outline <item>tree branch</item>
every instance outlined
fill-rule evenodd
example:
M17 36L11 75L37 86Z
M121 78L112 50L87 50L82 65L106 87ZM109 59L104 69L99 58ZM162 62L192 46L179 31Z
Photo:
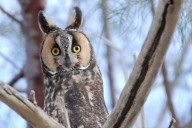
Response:
M13 87L16 82L20 79L24 77L24 73L22 69L16 76L15 74L15 77L7 84Z
M170 90L171 85L168 79L166 66L165 65L165 61L162 66L162 71L164 82L165 89L167 97L168 106L171 113L173 117L176 121L174 124L175 126L175 128L180 128L179 120L178 119L175 112L171 97L171 88Z
M14 61L13 61L8 57L1 52L0 53L0 57L1 57L11 64L12 66L18 69L19 69L21 68L17 66Z
M145 113L144 107L142 107L141 112L141 120L142 128L146 128L146 124Z
M22 26L22 21L19 20L14 16L8 12L1 6L0 5L0 10L5 14L11 19L16 22L20 25Z
M155 14L155 5L153 4L155 4L154 1L155 0L151 0L151 8L152 16L156 15Z
M106 56L108 57L106 57L108 68L108 78L110 87L111 101L112 104L111 105L112 109L115 105L116 101L115 89L116 91L115 86L114 72L114 68L113 66L114 64L113 53L111 47L110 48L107 44L106 46ZM108 22L108 12L107 14L108 8L108 1L106 0L102 0L101 7L102 7L103 15L104 29L104 33L106 37L110 40L110 26L109 26L110 24Z
M146 99L153 83L156 76L163 61L163 59L170 43L173 34L178 20L183 0L163 0L159 3L157 12L156 12L149 32L141 51L139 55L135 66L132 72L126 85L123 90L121 95L114 109L103 126L103 128L119 128L119 127L123 128L132 127L132 126Z
M60 124L46 114L42 109L38 107L33 105L33 103L32 103L28 100L23 97L13 88L12 87L1 82L0 83L0 100L2 101L14 110L25 119L34 127L39 128L64 128Z
M179 81L178 80L182 74L183 70L182 67L186 57L186 53L187 54L190 47L190 46L192 39L192 32L190 32L189 36L185 44L184 45L184 49L183 47L182 52L180 56L178 61L177 62L175 66L175 72L176 70L175 75L175 77L171 85L174 86L178 84L175 84Z
M176 121L173 117L172 120L171 120L169 125L168 128L171 128Z
M115 43L110 41L110 40L103 36L101 36L101 38L107 46L111 47L112 49L119 53L120 57L120 62L122 66L124 75L124 78L127 79L128 75L126 62L125 59L126 58L123 51L121 51L123 50L114 45L115 44L117 43Z

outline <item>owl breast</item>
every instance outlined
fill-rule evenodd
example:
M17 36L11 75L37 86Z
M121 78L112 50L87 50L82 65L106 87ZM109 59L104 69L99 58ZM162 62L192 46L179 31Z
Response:
M101 95L103 91L102 88L102 80L97 66L95 66L92 70L88 68L89 69L83 70L79 70L57 74L57 75L53 77L45 78L47 79L45 83L45 95L46 93L45 102L45 111L50 115L56 119L60 123L66 126L67 126L67 122L72 128L76 128L82 126L85 128L99 128L105 121L107 117L107 111L104 102L103 95Z

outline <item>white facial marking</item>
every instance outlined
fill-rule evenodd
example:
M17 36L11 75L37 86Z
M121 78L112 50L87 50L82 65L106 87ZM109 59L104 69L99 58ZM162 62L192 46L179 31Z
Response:
M55 40L59 46L60 44L61 46L60 38L62 37L58 36L57 36Z
M68 51L68 55L70 59L71 63L71 66L75 66L77 64L79 60L77 58L77 53L73 53L71 50L72 48L72 36L68 36L70 37L69 41L71 41L69 44L69 46L67 50Z
M51 71L50 69L49 73L53 75L57 74L56 73L56 71Z
M82 66L79 68L83 70L88 68L90 64L86 65L88 66Z

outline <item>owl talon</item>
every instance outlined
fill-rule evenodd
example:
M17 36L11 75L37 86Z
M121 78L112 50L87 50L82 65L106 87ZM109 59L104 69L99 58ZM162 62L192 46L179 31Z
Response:
M32 102L35 106L37 106L37 102L35 96L35 91L33 90L30 91L29 99L28 100Z

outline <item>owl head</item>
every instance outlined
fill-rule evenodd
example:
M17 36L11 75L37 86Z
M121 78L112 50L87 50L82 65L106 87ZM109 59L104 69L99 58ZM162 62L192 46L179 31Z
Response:
M64 29L62 29L53 24L45 14L43 11L40 11L38 16L38 20L39 26L41 30L45 35L45 38L42 44L41 49L41 61L43 65L43 70L45 70L53 74L58 72L58 69L68 70L76 68L77 69L85 69L89 67L90 65L91 60L94 61L93 58L93 53L91 45L87 37L80 30L82 23L83 19L81 10L77 7L74 7L74 12L71 19L71 24L67 27Z

